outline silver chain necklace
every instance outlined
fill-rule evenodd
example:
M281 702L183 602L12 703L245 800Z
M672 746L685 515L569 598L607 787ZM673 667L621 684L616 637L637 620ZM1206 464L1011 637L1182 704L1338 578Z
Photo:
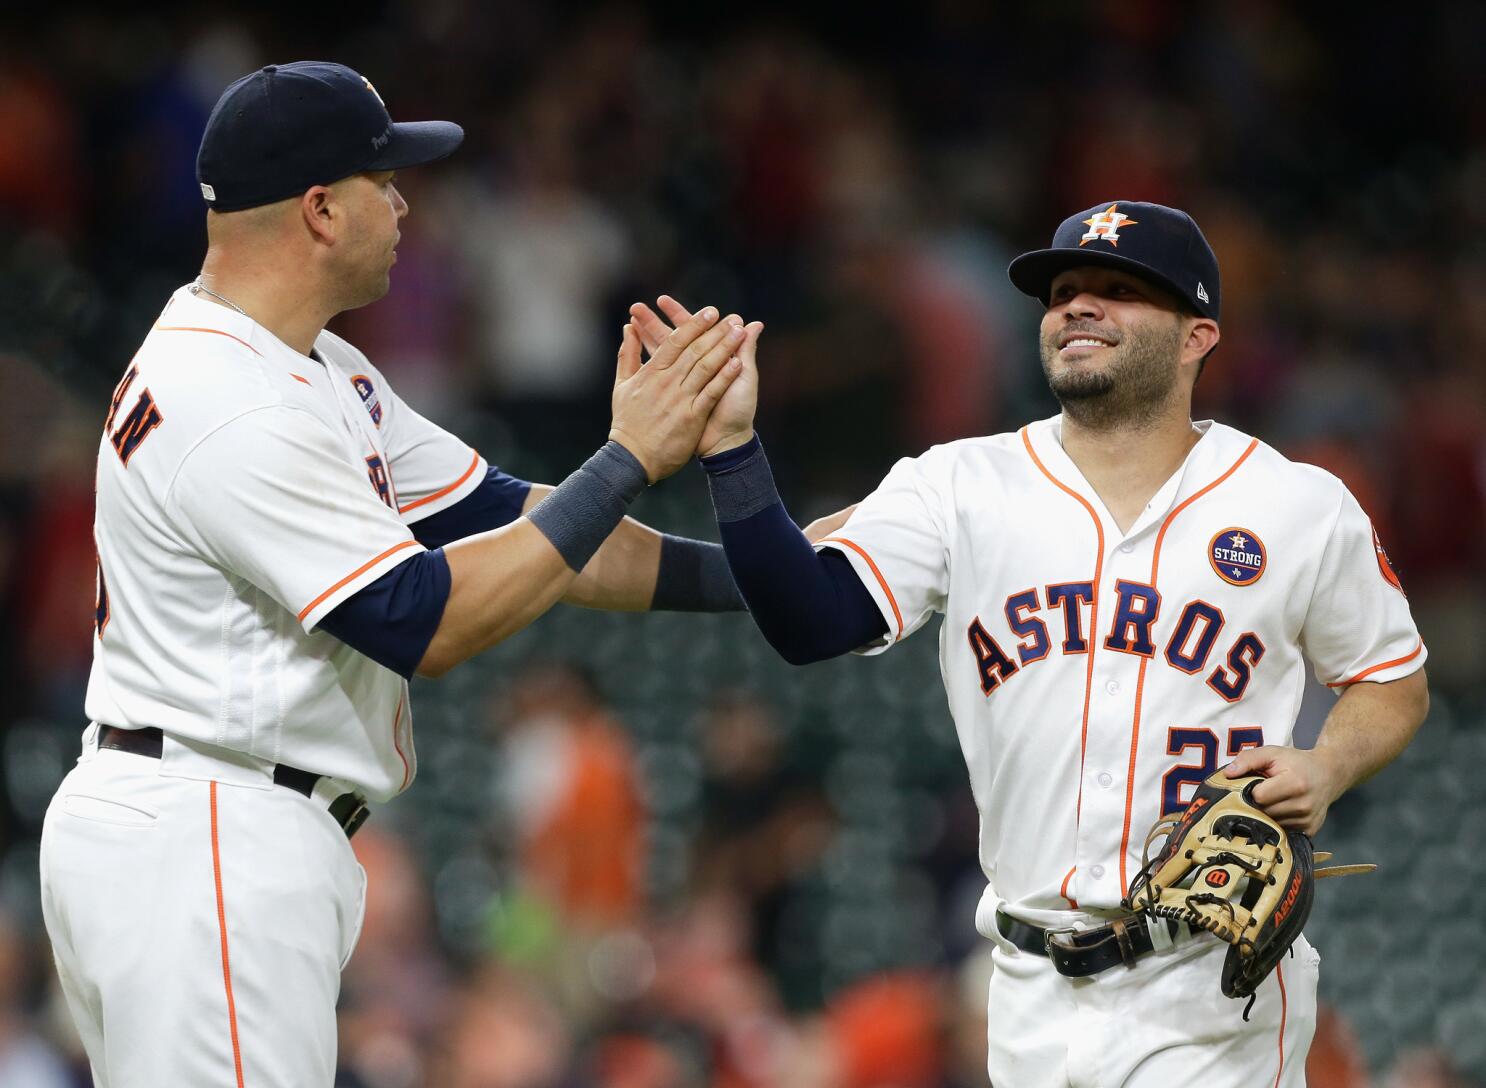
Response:
M244 316L249 316L245 310L236 303L208 287L203 282L199 274L189 289L195 295L203 292L220 301Z

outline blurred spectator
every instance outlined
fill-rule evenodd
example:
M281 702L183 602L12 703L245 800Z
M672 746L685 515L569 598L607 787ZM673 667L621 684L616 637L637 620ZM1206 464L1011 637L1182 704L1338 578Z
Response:
M1464 1076L1457 1070L1447 1054L1437 1049L1413 1050L1401 1056L1388 1071L1381 1082L1381 1088L1474 1088L1474 1082Z
M1476 765L1486 624L1486 143L1486 8L1456 0L1352 20L1347 31L1297 5L937 5L914 21L857 11L850 36L806 5L763 5L723 31L641 5L597 10L392 0L353 24L312 15L284 22L231 3L178 20L122 8L9 14L0 30L0 383L12 411L0 432L1 796L22 796L24 719L80 722L93 605L92 462L107 394L171 288L193 276L205 238L192 161L203 117L225 84L266 61L329 55L367 71L398 116L443 115L465 124L468 143L446 167L408 179L393 297L343 320L411 405L489 447L517 441L508 467L544 478L599 442L624 304L663 291L765 320L761 423L792 510L831 509L861 497L899 456L1050 413L1033 339L1037 308L1005 283L1007 256L1042 243L1067 212L1110 197L1165 200L1193 210L1223 261L1223 341L1197 389L1198 409L1343 477L1375 521L1429 643L1438 710L1424 758ZM936 826L912 852L826 798L819 766L837 755L830 708L855 681L846 662L795 673L694 617L683 617L685 691L746 682L770 698L728 693L696 706L631 698L614 711L579 665L520 665L532 647L593 662L621 627L575 625L493 653L433 693L419 726L469 744L467 694L508 678L495 811L457 812L445 788L476 797L485 761L427 757L416 789L356 837L371 883L361 943L344 976L343 1084L357 1088L807 1088L984 1086L987 947L965 924L981 889L972 806L959 762L875 749L885 793L899 789L892 763L913 762L927 804L882 807L890 827ZM1353 994L1332 992L1310 1054L1311 1083L1352 1088L1369 1082L1349 1017L1388 1088L1465 1088L1470 1055L1428 1049L1385 1063L1399 1046L1469 1035L1471 1007L1442 1035L1445 1005L1400 1023ZM31 997L24 934L0 920L0 1085L52 1088L62 1075ZM703 777L650 817L637 751L700 740ZM907 957L918 970L874 975L895 953L851 912L874 904L908 932L908 886L922 890L936 938ZM35 870L26 822L0 812L6 873ZM646 849L662 837L692 873L646 887ZM1396 777L1356 801L1358 811L1411 820ZM710 527L705 500L682 478L657 495ZM1461 845L1481 839L1481 806L1462 786ZM1092 42L1076 65L1048 66L1045 44ZM462 883L476 869L496 883L502 859L515 873L486 915L490 887ZM471 922L453 936L450 898Z
M454 1011L449 971L433 940L427 882L407 845L392 832L373 822L361 829L352 845L366 873L366 904L363 924L354 954L343 973L340 1011L342 1064L370 1088L397 1088L425 1083L424 1056Z
M1339 1011L1325 1002L1320 1002L1318 1009L1316 1031L1306 1060L1306 1082L1309 1088L1368 1088L1369 1081L1365 1058L1353 1028Z
M575 664L548 663L530 666L515 680L503 724L500 793L513 820L522 881L530 890L548 899L572 925L593 929L611 928L632 920L641 904L645 814L629 739L599 695L591 677Z
M458 209L461 225L457 235L475 304L479 341L485 362L485 387L524 440L549 443L570 433L572 409L597 400L602 413L613 378L607 366L619 342L619 326L606 327L600 318L628 257L628 241L613 214L582 191L575 176L576 130L570 107L556 82L536 90L515 114L502 151L508 168L491 185L469 184Z
M8 1088L72 1088L73 1082L63 1061L32 1025L26 1005L26 988L33 973L24 936L11 916L0 912L0 1084Z

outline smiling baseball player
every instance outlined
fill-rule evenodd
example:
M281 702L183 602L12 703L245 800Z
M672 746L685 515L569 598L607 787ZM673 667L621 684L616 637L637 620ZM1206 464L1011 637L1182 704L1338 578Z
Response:
M46 813L41 851L43 909L63 990L100 1088L329 1087L335 1071L338 976L360 932L366 878L347 842L375 802L405 790L417 771L407 681L415 672L434 677L529 623L559 600L605 608L719 610L741 607L720 547L659 535L623 516L634 497L719 439L707 424L712 406L739 374L744 325L709 308L684 325L644 368L636 334L626 325L618 360L610 441L555 490L511 478L403 403L362 353L323 328L333 315L384 296L406 207L393 171L439 160L459 146L463 131L448 122L394 124L370 82L342 65L306 62L263 68L228 87L208 121L197 162L211 243L199 280L175 292L119 382L108 409L97 465L98 604L83 753Z
M752 426L756 386L752 336L742 353L746 372L722 399L713 421L732 431L718 455L705 459L724 545L737 582L760 629L782 655L797 665L847 652L883 653L941 612L941 671L981 817L980 857L988 885L976 916L979 930L996 943L990 997L989 1073L996 1086L1301 1085L1314 1023L1318 957L1304 939L1259 989L1249 1020L1219 990L1226 943L1121 908L1153 820L1183 809L1200 783L1226 762L1230 775L1262 774L1253 798L1285 826L1314 834L1338 795L1381 768L1405 747L1427 711L1423 644L1368 518L1340 481L1223 424L1190 419L1192 385L1219 339L1219 265L1193 219L1155 203L1105 202L1064 221L1048 249L1022 255L1009 268L1014 285L1046 304L1041 327L1042 366L1063 413L1011 433L950 443L898 463L840 530L814 550L787 517ZM1308 665L1340 696L1313 752L1289 747ZM666 328L642 305L632 311L652 344ZM674 322L690 315L667 298L660 305Z

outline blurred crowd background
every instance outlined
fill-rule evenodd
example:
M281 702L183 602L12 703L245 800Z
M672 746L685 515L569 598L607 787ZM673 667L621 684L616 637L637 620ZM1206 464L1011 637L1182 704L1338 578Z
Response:
M1082 2L699 6L376 0L346 11L228 3L146 11L128 6L7 9L0 22L0 509L0 1084L7 1088L85 1086L88 1077L54 988L36 897L36 842L46 802L78 749L93 607L92 469L106 396L171 290L195 276L205 241L193 159L206 115L226 83L269 61L336 58L371 77L397 119L456 119L469 136L453 160L399 177L410 206L390 298L337 321L410 402L515 474L555 483L604 438L614 348L628 303L664 292L766 321L760 424L787 502L801 523L864 495L898 456L1054 413L1036 362L1037 305L1011 290L1003 268L1072 211L1116 198L1169 202L1194 212L1223 262L1223 342L1197 389L1198 409L1341 475L1376 520L1428 641L1435 711L1405 758L1336 806L1321 845L1384 867L1366 886L1323 887L1310 936L1325 960L1311 1083L1326 1088L1449 1088L1486 1083L1486 914L1473 890L1486 875L1486 689L1481 668L1486 639L1486 7L1466 0L1359 8L1277 3ZM970 924L978 885L974 809L941 691L931 631L886 657L789 670L739 616L613 616L563 608L445 680L415 688L420 780L354 839L371 879L367 922L344 982L341 1082L362 1088L953 1088L984 1084L986 946ZM708 536L709 504L695 468L643 497L637 514L664 529ZM1307 702L1309 736L1330 697Z

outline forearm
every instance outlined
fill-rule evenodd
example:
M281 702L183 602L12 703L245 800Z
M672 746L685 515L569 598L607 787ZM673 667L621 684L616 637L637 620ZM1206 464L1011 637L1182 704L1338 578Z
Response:
M444 547L452 584L442 618L418 670L420 675L435 677L520 630L551 608L578 577L548 539L529 521L523 518L500 529L461 540Z
M589 608L617 611L666 610L700 612L740 611L744 608L719 545L663 534L628 516L622 520L561 598L563 603ZM552 489L544 485L533 485L526 505L533 506Z
M799 665L824 660L861 647L884 634L887 627L871 597L844 559L834 554L818 554L806 536L789 517L777 493L761 448L751 444L729 454L704 460L726 555L739 589L761 633L788 663Z
M418 671L426 675L437 675L524 627L559 600L617 527L627 508L647 484L647 473L638 458L613 439L515 522L501 529L457 541L444 549L450 572L450 591L442 618Z
M1426 676L1422 669L1406 677L1386 683L1361 682L1354 684L1343 693L1327 718L1314 750L1331 768L1338 794L1370 778L1399 755L1413 737L1427 715L1429 700Z
M661 552L662 534L631 517L625 517L567 588L561 598L562 602L589 608L619 611L643 611L649 609L654 595ZM534 506L553 490L550 485L534 484L526 500L524 512Z

